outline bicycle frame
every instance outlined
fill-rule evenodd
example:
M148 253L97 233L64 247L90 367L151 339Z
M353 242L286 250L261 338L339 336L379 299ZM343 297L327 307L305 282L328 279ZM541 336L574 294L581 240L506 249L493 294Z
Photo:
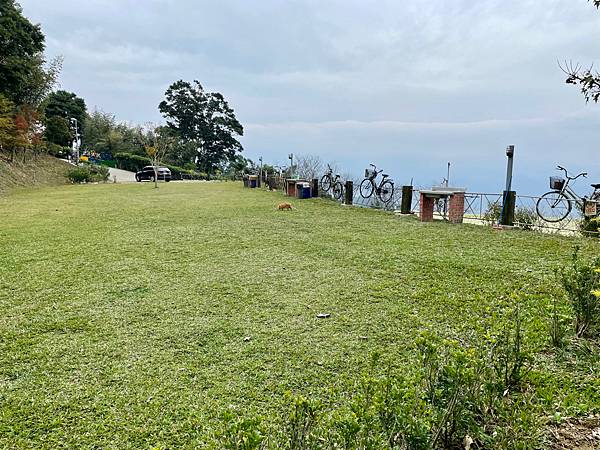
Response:
M574 201L580 208L583 208L584 202L583 198L578 195L569 185L569 184L571 180L567 179L563 187L559 192L569 199L570 201Z

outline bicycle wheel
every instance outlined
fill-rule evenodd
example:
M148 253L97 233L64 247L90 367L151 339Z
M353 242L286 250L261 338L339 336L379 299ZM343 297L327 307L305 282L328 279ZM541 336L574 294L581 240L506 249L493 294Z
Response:
M536 212L541 219L547 222L559 222L568 216L572 209L572 203L570 199L559 191L551 191L542 195L538 200L536 204Z
M382 183L378 191L378 195L381 201L388 204L393 197L394 190L394 186L392 182L390 181L384 181L386 182Z
M343 196L343 187L342 183L338 181L339 182L335 182L333 186L333 195L336 200L341 200Z
M331 188L331 177L328 175L324 175L321 179L320 183L321 189L325 192L329 191Z
M360 194L364 199L368 199L373 193L374 187L373 183L370 179L366 178L361 182L360 189L359 187Z

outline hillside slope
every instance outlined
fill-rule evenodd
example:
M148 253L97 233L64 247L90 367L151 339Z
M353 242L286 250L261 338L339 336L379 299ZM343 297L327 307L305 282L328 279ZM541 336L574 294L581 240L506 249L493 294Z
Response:
M0 195L4 195L14 189L20 187L61 185L67 182L65 175L71 166L67 163L51 156L41 156L23 163L22 161L11 163L0 156Z

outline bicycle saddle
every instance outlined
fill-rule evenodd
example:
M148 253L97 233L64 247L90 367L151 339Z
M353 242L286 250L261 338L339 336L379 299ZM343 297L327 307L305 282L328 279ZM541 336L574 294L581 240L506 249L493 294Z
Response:
M600 189L600 183L596 184L591 184L591 188L592 187L595 189Z
M382 177L386 178L390 176L387 174L382 174Z

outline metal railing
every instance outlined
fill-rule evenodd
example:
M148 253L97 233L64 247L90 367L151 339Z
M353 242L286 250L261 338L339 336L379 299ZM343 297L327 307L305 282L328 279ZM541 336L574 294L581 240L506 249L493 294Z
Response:
M514 226L522 229L548 233L555 233L565 235L576 235L582 233L581 229L583 218L578 208L574 207L569 215L564 219L558 222L548 222L541 219L536 212L536 205L540 197L523 195L516 195L516 201ZM503 193L481 193L465 192L465 198L463 223L493 226L499 223L502 211L503 199ZM393 212L399 212L402 199L402 186L395 186L392 198L389 202L382 202L375 193L366 199L360 195L360 182L353 182L352 201L353 205L366 208L373 208ZM420 207L420 191L416 189L412 191L411 208L411 213L418 214ZM345 192L340 199L334 199L331 190L327 192L320 192L320 196L336 200L340 203L345 203ZM434 213L434 219L442 220L446 218L445 212L440 206ZM584 234L598 235L598 232L584 232Z

